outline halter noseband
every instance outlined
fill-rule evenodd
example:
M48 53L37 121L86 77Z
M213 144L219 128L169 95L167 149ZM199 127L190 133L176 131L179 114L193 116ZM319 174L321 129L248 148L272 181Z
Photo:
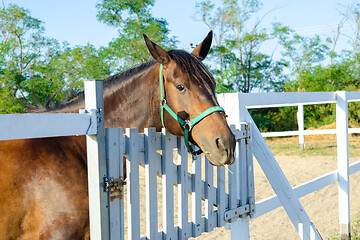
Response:
M212 113L220 111L221 112L225 112L225 110L219 106L212 107L206 110L200 114L192 120L184 120L177 115L167 104L165 96L165 92L162 73L163 67L162 63L161 65L160 63L159 77L160 85L161 99L160 103L161 115L161 119L163 127L166 128L164 122L164 110L165 110L176 120L177 120L184 129L184 133L185 143L189 153L196 156L202 153L201 149L195 152L193 148L192 148L188 138L189 138L189 132L192 130L193 126Z

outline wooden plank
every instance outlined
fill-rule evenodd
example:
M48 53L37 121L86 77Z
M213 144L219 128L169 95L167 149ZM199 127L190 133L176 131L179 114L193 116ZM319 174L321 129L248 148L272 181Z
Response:
M160 148L161 142L161 136L158 135L155 128L144 129L145 135L145 142L144 146L145 150L145 171L146 205L146 235L148 239L157 239L158 233L158 211L157 198L158 200L157 191L157 169L161 169L161 156L155 151Z
M108 164L108 177L113 177L116 179L123 176L123 163L124 143L124 139L122 135L122 128L106 128L106 152ZM117 239L123 240L124 238L124 191L123 189L122 198L120 198L120 192L108 192L109 196L109 202L110 228L110 239L114 240Z
M243 206L248 204L248 172L246 148L246 139L240 139L237 146L238 146L237 150L240 154L237 154L238 160L238 167L240 171L240 173L238 179L239 183L240 199L240 206ZM245 124L242 124L239 126L242 131L245 131Z
M305 145L304 132L304 106L303 104L299 104L298 107L297 118L299 134L299 142L300 150L304 150L305 149Z
M216 226L217 228L217 216L214 211L214 205L216 201L216 189L214 186L213 172L214 168L205 156L205 198L206 196L205 205L205 212L206 224L205 231L207 232L211 232Z
M347 93L347 98L348 102L360 101L360 92L358 91L350 91L348 92Z
M140 239L140 215L139 192L139 161L138 161L140 153L139 150L140 149L139 140L138 129L134 128L126 129L126 133L128 141L127 144L127 157L126 161L127 175L127 199L128 233L128 239Z
M234 154L235 154L235 163L227 167L228 169L228 187L229 199L228 197L229 203L229 209L232 209L237 208L240 200L239 194L238 193L240 188L239 183L240 183L239 174L240 174L239 155L240 152L238 151L239 145L239 141L241 140L237 140ZM233 126L230 126L232 131L235 133L236 129L235 125L231 125Z
M217 167L217 194L216 192L217 200L217 215L218 217L217 222L217 226L220 227L224 226L225 222L224 221L224 214L226 206L225 199L226 201L225 194L225 171L224 166L220 166L222 167Z
M252 125L251 123L254 150L254 154L261 167L274 190L277 194L289 217L300 236L304 239L311 239L311 234L315 234L316 239L322 239L316 230L315 227L311 222L305 211L292 189L291 186L285 176L275 159L257 127L253 122L249 113L247 118L251 119Z
M176 142L176 138L170 133L167 130L163 129L162 140L162 182L163 216L163 230L166 239L174 239L177 237L177 233L175 233L174 224L174 204L173 185L177 179L176 177L177 169L173 162L173 149Z
M97 110L97 135L89 135L86 137L87 147L87 158L88 178L89 200L90 231L90 239L109 239L109 224L108 201L108 197L106 192L104 192L104 177L107 177L106 162L105 135L104 125L103 100L102 94L103 94L103 81L84 81L85 95L85 107L89 112L92 108Z
M191 228L189 228L188 219L188 192L190 180L188 179L190 178L188 170L188 153L184 142L182 138L177 138L178 158L178 203L178 224L179 226L178 239L187 239L191 237Z
M349 175L351 175L359 171L360 171L360 161L356 161L358 162L352 163L349 167Z
M291 106L295 106L300 103L306 105L313 104L336 103L336 94L333 92L282 92L280 93L253 93L249 94L239 93L239 94L244 96L242 98L243 102L242 104L248 108L263 108L272 107Z
M96 134L96 131L88 132L88 130L91 124L91 113L43 113L39 114L33 113L31 114L6 114L0 115L0 140L8 140L19 139L36 138L77 135Z
M253 157L253 149L252 138L253 140L252 134L252 130L250 126L251 125L246 125L245 128L249 133L249 138L245 141L247 168L247 174L248 194L248 203L250 207L250 214L251 218L252 216L256 211L255 206L255 189L254 178Z
M193 230L192 235L193 237L197 237L201 235L202 231L201 232L202 228L201 224L202 222L201 195L201 160L200 156L199 155L197 160L192 159L192 210L192 214Z
M347 95L345 91L337 91L336 117L337 141L338 174L339 181L338 188L339 211L340 235L341 239L346 239L346 240L351 238L350 219L350 208L349 185L349 153L348 130L348 108Z

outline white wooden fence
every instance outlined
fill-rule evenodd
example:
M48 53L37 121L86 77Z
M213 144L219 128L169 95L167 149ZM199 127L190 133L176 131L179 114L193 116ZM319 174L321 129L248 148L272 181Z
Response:
M242 93L226 94L218 96L221 105L225 108L226 112L236 113L229 118L230 124L241 120L249 123L252 133L253 153L269 181L275 191L276 195L264 200L257 202L255 206L257 210L253 218L258 217L282 205L286 211L294 226L302 239L316 239L320 238L315 228L308 218L298 199L299 198L338 181L340 235L341 239L350 239L350 209L349 186L349 175L350 175L360 170L360 161L355 162L349 166L348 121L348 102L355 101L360 101L360 92L349 92L339 91L336 92L279 93L240 94ZM285 106L303 104L318 104L320 103L336 103L336 130L337 138L338 170L324 175L297 186L292 189L285 176L281 170L275 159L248 112L246 108L266 107L275 106Z
M191 160L191 172L188 167L188 156L183 141L165 131L157 134L154 129L146 129L144 134L139 134L136 129L128 129L126 134L122 134L122 130L117 128L104 131L103 118L102 81L86 81L85 88L86 111L76 114L42 114L0 115L0 140L75 135L87 135L90 214L90 233L92 239L123 239L126 231L128 239L183 239L193 236L198 236L205 231L211 231L214 227L226 225L231 230L231 239L249 239L249 221L282 205L286 211L301 239L322 239L297 198L339 181L339 195L341 236L346 239L349 235L350 218L349 185L349 175L360 170L360 161L349 166L347 108L348 101L360 99L360 94L356 92L314 93L272 93L264 95L224 94L218 96L221 105L225 108L237 140L236 161L229 169L227 180L224 167L216 167L216 179L208 160L203 167L200 160ZM337 102L338 170L317 178L294 188L291 187L245 107L260 104L262 100L269 104L287 104ZM252 160L253 153L277 195L255 203ZM139 164L145 167L146 211L140 213L139 200ZM163 228L158 229L158 198L161 198L163 207L162 212ZM126 187L122 186L123 157L125 153L126 157L127 176ZM140 216L146 214L146 233L141 237L140 230ZM178 209L174 208L174 184L178 185ZM162 180L162 194L157 194L157 177L160 173ZM124 197L127 197L127 220L124 213ZM177 211L177 225L174 224L174 211ZM192 209L190 218L187 211L190 204ZM188 200L188 192L191 192L191 204ZM174 148L178 161L174 162ZM127 221L127 230L123 227Z
M298 130L292 131L268 132L261 133L263 137L274 137L295 136L299 136L299 143L301 151L305 148L305 142L304 135L313 135L336 134L338 130L334 129L327 129L305 130L304 127L304 105L324 104L329 103L336 103L336 94L341 92L329 92L313 93L309 93L295 93L291 94L287 93L266 93L250 94L244 95L246 99L244 103L247 109L264 108L269 108L291 106L297 106L298 109L296 119L297 117ZM355 102L359 101L359 92L347 92L348 98L349 96L348 102ZM360 133L360 128L349 128L348 131L350 133ZM293 101L293 97L297 95L298 96ZM320 96L314 96L319 94Z
M189 156L183 139L175 136L165 130L161 133L157 133L155 129L145 129L145 133L138 133L138 129L127 129L127 134L122 134L122 129L116 128L107 129L107 147L109 166L109 176L116 178L121 176L123 167L123 154L126 154L127 177L126 182L126 193L115 191L110 192L109 212L110 216L111 239L124 239L124 225L126 225L128 239L185 239L199 236L204 232L210 232L216 227L220 227L240 216L246 216L254 213L254 187L252 169L252 163L242 161L251 160L249 140L249 132L245 124L241 124L241 130L233 130L236 134L238 153L242 154L236 156L236 164L229 166L227 177L225 167L216 167L216 176L214 180L214 168L206 158L203 164L200 156L195 160ZM146 212L140 212L139 171L139 165L145 166L145 178ZM158 212L158 203L159 197L162 202L162 214L163 228L158 230L159 217ZM146 233L141 237L140 224L140 215L146 215ZM162 193L158 193L157 175L161 175ZM124 219L124 197L127 197L127 219ZM177 195L177 210L174 205L174 194ZM178 225L174 224L175 211L177 214ZM191 195L191 202L187 201L189 191ZM177 193L173 191L175 183L177 187ZM191 208L191 216L188 216L188 208ZM237 179L240 177L247 177L247 179Z

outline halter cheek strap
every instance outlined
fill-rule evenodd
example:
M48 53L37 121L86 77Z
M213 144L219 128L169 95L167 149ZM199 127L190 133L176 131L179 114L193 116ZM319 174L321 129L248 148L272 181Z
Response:
M225 112L225 110L219 106L215 106L208 109L203 112L196 117L192 120L184 120L177 115L167 104L165 96L165 92L162 73L163 69L163 65L161 63L159 73L160 88L161 96L160 108L161 112L161 119L163 127L166 128L164 122L164 110L165 110L176 120L177 120L184 129L184 136L185 144L187 148L189 153L193 155L198 155L202 153L201 149L195 152L191 145L189 141L189 133L192 129L194 125L195 125L203 119L214 112Z

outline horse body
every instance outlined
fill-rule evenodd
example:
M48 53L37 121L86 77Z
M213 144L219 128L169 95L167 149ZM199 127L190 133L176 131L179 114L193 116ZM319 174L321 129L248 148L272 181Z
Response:
M87 189L86 146L84 137L56 137L50 138L4 141L0 142L0 217L0 239L6 240L13 239L31 240L36 239L83 239L88 237L88 206Z
M19 239L23 240L44 239L89 239L89 227L87 177L86 146L85 136L72 136L36 139L0 141L0 240ZM155 60L109 78L104 84L104 105L105 127L138 127L140 132L147 127L155 127L158 131L163 127L160 118L159 63L164 64L164 80L168 103L182 119L190 119L212 106L217 104L214 94L214 81L205 68L194 57L182 51L169 54L154 43L147 41L148 47ZM194 128L190 137L190 141L205 150L210 155L211 163L215 165L231 164L234 158L233 153L235 144L234 137L226 123L225 114L221 113L213 113ZM84 107L84 99L82 93L70 103L57 108L52 112L77 112ZM164 117L165 126L170 132L179 136L183 136L184 130L168 113ZM194 71L205 71L199 78L211 78L204 82L198 80L194 81L190 75ZM200 53L199 60L205 54L200 45L210 48L204 39L205 44L200 44L194 54ZM179 91L180 85L188 91ZM183 64L182 68L176 67ZM192 102L188 103L189 98Z

